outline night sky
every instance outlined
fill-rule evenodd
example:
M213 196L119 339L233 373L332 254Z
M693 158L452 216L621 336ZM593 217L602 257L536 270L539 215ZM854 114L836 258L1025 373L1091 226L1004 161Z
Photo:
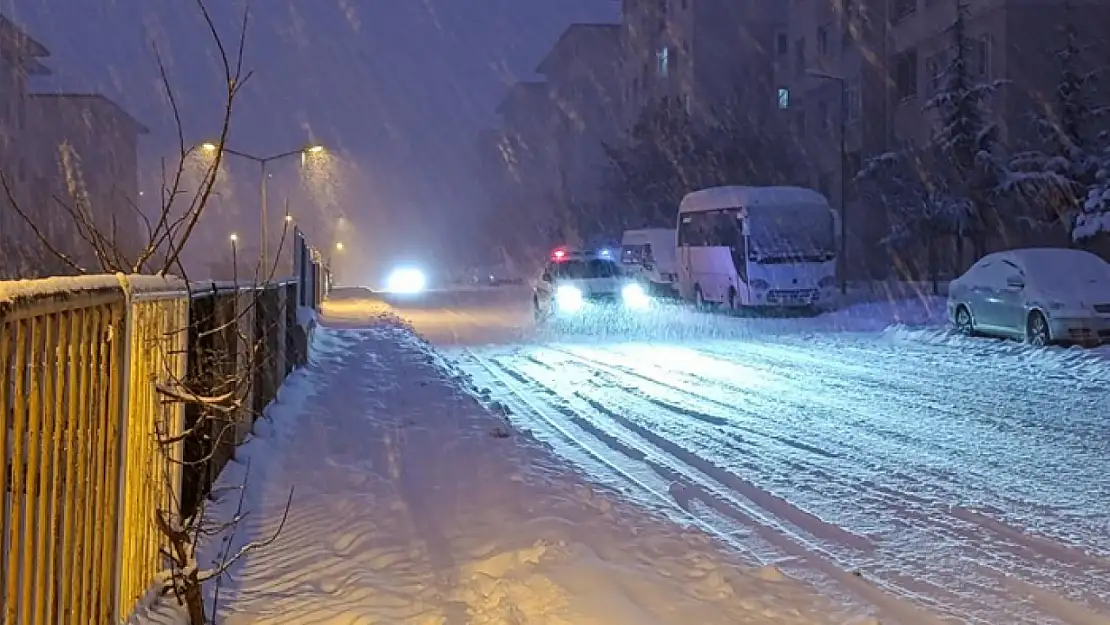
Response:
M230 145L257 154L281 152L314 139L343 154L350 172L340 184L345 212L352 220L389 235L362 240L360 248L375 247L374 261L419 250L442 235L433 216L477 211L479 194L472 178L474 133L495 120L492 110L510 82L527 77L562 30L573 21L615 21L620 3L608 0L252 0L246 66L255 73L239 102ZM174 127L160 89L151 43L155 41L167 61L182 108L188 140L200 142L216 132L221 108L221 75L212 44L193 0L0 0L0 10L24 26L53 52L48 62L56 75L33 83L40 90L99 91L119 102L153 131L144 141L143 156L148 166L173 147ZM240 0L207 0L226 37L234 40L244 2ZM233 163L232 178L247 177L254 171Z

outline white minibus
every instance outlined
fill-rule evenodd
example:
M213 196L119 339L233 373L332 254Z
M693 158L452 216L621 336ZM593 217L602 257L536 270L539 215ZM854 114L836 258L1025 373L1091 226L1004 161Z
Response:
M689 194L680 203L677 230L679 292L682 297L703 307L719 305L734 309L745 307L808 308L829 306L835 296L837 256L836 213L821 193L801 187L754 187L729 186L703 189Z

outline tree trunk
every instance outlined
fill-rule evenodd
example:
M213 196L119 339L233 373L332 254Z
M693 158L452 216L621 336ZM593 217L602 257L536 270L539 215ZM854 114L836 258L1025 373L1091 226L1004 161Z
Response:
M934 295L939 295L939 283L938 252L937 247L939 237L932 235L927 240L927 263L928 275L932 285L932 291Z
M184 589L183 596L188 612L190 625L207 625L208 622L204 610L204 606L201 585L195 570L188 575L188 580Z

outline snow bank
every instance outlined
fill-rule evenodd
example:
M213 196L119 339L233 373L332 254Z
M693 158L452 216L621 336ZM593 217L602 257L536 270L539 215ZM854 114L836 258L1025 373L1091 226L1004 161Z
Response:
M386 306L365 301L329 302L307 367L293 374L272 414L272 427L261 429L220 479L223 488L239 484L250 467L245 507L251 511L234 543L267 537L278 526L290 489L296 488L287 525L274 544L247 557L235 571L235 581L223 590L224 625L299 624L313 623L663 625L766 623L771 624L844 623L849 616L772 568L753 569L703 534L624 504L616 493L598 490L581 480L537 440L511 430L507 422L467 393L462 375L450 369L431 347L390 315Z
M763 313L709 314L698 312L685 305L661 305L656 310L633 319L619 318L552 324L538 329L534 337L539 341L594 340L612 340L616 339L670 341L733 339L749 339L767 335L839 332L880 332L892 326L937 327L946 325L946 301L941 297L904 287L898 290L850 290L843 304L836 309L812 316L787 312L776 314Z
M894 325L883 331L881 337L888 342L909 342L948 347L961 352L961 358L981 358L985 366L1004 360L1011 369L1014 365L1030 367L1030 374L1037 379L1051 373L1068 372L1081 375L1091 382L1101 380L1110 385L1110 372L1107 368L1107 362L1110 358L1110 346L1090 349L1079 346L1064 346L1034 347L1019 341L989 338L967 337L947 328Z
M172 292L185 291L186 282L174 276L129 275L115 274L53 277L41 279L8 281L0 281L0 304L5 304L52 295L61 295L115 289L127 289L134 293L146 293L162 291Z

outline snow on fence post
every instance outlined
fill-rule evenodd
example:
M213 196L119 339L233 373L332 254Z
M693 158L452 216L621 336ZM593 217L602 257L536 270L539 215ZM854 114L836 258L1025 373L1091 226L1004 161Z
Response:
M102 573L113 570L117 512L98 498L113 500L119 467L118 448L119 401L122 373L112 365L120 358L124 347L119 329L126 312L125 295L114 275L10 282L0 282L0 417L0 609L0 621L33 625L61 622L104 622L111 616L113 589Z

